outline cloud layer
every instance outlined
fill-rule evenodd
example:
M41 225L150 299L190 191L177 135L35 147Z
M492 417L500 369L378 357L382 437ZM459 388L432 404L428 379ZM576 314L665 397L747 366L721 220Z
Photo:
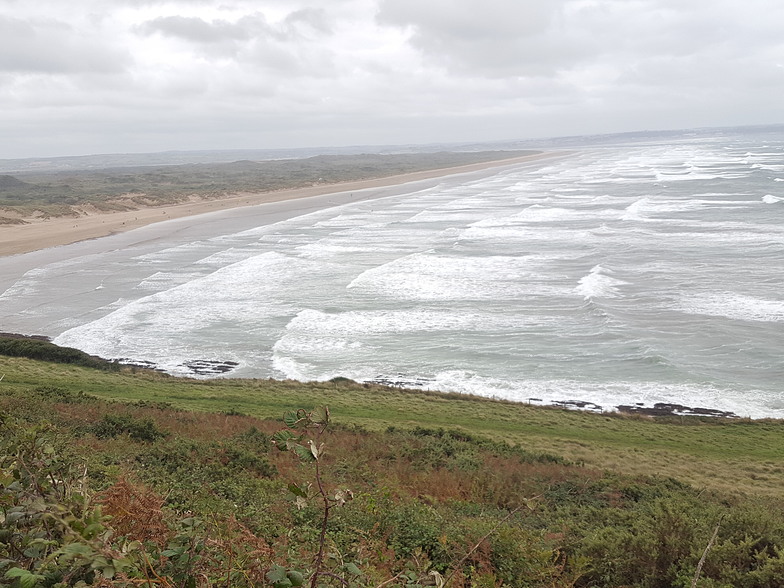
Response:
M6 0L0 20L0 124L5 137L0 153L2 158L105 152L496 140L633 130L784 122L779 98L784 94L784 40L777 25L784 21L784 5L776 0L693 0L685 3L672 0L379 0L76 0L65 4L59 0Z

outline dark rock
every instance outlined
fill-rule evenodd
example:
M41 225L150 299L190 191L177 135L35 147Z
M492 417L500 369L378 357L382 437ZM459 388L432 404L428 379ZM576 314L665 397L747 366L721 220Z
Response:
M240 363L228 360L193 360L182 364L178 367L184 367L191 371L193 374L203 376L219 375L227 373L236 368Z
M602 411L603 407L597 404L591 402L578 400L566 400L564 401L553 401L553 405L565 408L577 408L587 410Z
M721 418L740 418L735 413L714 409L698 407L689 407L684 405L668 403L657 403L652 407L641 406L639 402L636 406L622 405L616 407L619 412L630 414L641 414L649 416L705 416Z
M417 377L411 378L399 373L397 376L385 376L381 375L371 380L365 382L385 386L401 388L423 388L432 383L432 380L427 378Z
M163 371L158 368L156 363L150 361L144 360L136 360L129 358L118 358L113 360L114 362L124 366L143 369L148 369L158 371Z

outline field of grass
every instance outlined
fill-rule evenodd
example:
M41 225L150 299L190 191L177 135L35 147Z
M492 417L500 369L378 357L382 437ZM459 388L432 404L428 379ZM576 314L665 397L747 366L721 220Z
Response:
M228 586L395 587L495 588L508 587L774 587L784 576L784 512L780 508L783 476L780 422L628 416L570 411L463 396L403 390L342 380L320 383L262 380L191 380L114 364L39 340L0 337L0 584L15 587L154 586L185 588Z
M608 413L601 414L535 406L459 395L409 391L348 381L307 383L289 381L220 379L212 380L181 379L143 370L100 371L68 364L53 364L26 359L0 356L0 389L32 390L44 384L75 392L83 392L100 398L127 401L164 402L181 409L209 412L235 412L263 418L277 418L292 408L328 405L339 422L379 431L390 427L440 427L456 429L515 444L533 451L555 453L590 467L631 474L654 474L676 478L699 487L735 493L750 493L784 497L784 423L777 421L730 420L694 417L655 418Z

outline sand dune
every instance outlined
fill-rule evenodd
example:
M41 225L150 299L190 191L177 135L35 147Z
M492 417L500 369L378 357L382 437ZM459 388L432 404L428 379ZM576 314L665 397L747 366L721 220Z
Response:
M85 209L80 217L36 218L26 218L24 224L0 226L0 256L14 255L100 237L129 230L161 221L233 208L290 200L321 195L395 185L415 181L534 161L564 155L560 153L538 153L514 158L418 172L359 181L318 185L305 188L259 193L241 193L218 199L199 201L167 206L142 208L117 212L98 212Z

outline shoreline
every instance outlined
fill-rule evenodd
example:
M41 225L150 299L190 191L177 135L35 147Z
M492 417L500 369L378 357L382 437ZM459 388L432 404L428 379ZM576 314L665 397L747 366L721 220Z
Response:
M705 407L694 407L672 403L656 403L652 406L646 406L643 402L632 405L616 405L609 408L584 400L562 400L535 398L528 398L525 402L521 401L505 400L511 402L546 408L583 411L598 414L616 413L623 415L635 415L652 418L659 417L705 417L734 420L742 418L736 413ZM188 366L193 376L171 376L177 378L200 380L221 379L243 381L251 381L255 378L237 378L231 377L221 378L237 366L236 362L198 359L189 362ZM416 380L374 379L355 383L376 385L414 392L448 394L457 394L453 392L423 388ZM171 375L151 363L130 362L126 363L121 360L113 360L90 355L90 357L100 362L132 369L150 370L154 372ZM52 342L51 338L43 335L27 335L16 333L0 332L0 339L15 339L48 343L57 347L61 347ZM477 396L492 402L493 397Z
M315 185L307 187L256 193L237 193L221 198L201 200L159 207L144 207L118 212L88 212L78 217L61 217L45 219L23 219L25 224L4 225L0 231L0 257L17 255L125 232L159 222L227 210L339 193L402 185L411 182L444 177L526 163L532 163L565 156L567 152L541 152L522 156L459 166L353 181Z
M237 214L247 214L243 209L260 205L278 205L294 215L301 214L304 207L328 208L340 202L340 194L347 198L350 191L366 192L355 196L362 199L370 199L387 195L389 190L418 181L443 179L454 176L527 164L535 164L569 156L568 152L549 152L447 168L442 168L365 180L319 185L296 189L259 193L245 193L219 199L194 202L162 207L152 207L118 213L89 214L82 217L41 221L17 227L23 232L27 232L30 248L17 253L36 252L35 257L59 257L72 248L51 249L58 246L91 240L95 243L81 243L78 247L103 247L103 240L98 244L99 237L119 234L149 225L157 225L156 231L167 236L173 229L166 221L180 220L173 225L192 227L205 221L189 218L199 215L213 217L232 210ZM693 408L677 404L658 404L648 407L631 399L631 405L607 406L609 412L620 412L652 416L704 416L739 418L739 415L707 408ZM579 395L573 400L538 399L530 398L528 404L592 412L604 412L604 407L582 400ZM192 368L195 375L211 376L227 374L232 368L219 369L223 363L197 359ZM27 263L26 256L11 260L15 253L3 252L4 241L15 226L0 228L0 258L4 257L13 263ZM83 236L74 224L80 225L84 222L94 228L99 234ZM51 231L57 220L65 221L60 233ZM43 238L34 236L31 228L44 232ZM123 216L131 216L137 224L122 220ZM135 234L121 239L139 237ZM52 244L51 239L62 239ZM409 387L391 383L396 387ZM217 369L219 373L210 372Z

